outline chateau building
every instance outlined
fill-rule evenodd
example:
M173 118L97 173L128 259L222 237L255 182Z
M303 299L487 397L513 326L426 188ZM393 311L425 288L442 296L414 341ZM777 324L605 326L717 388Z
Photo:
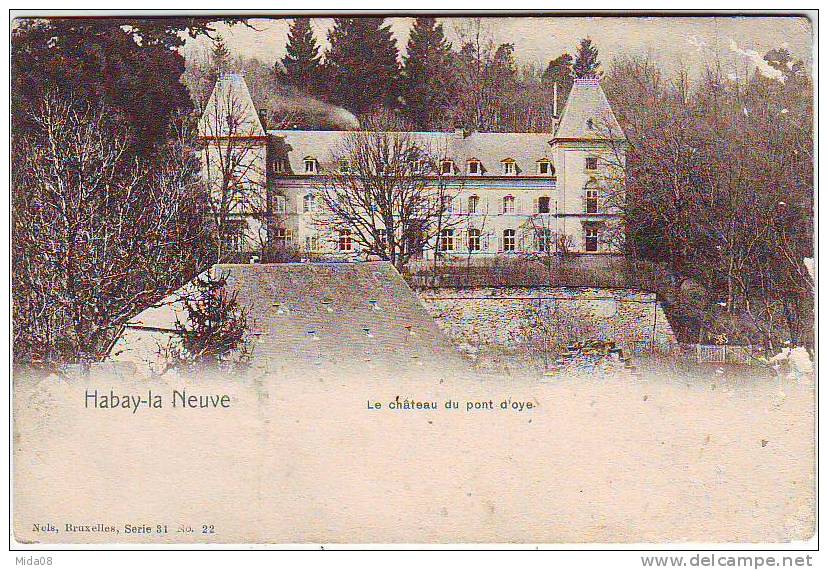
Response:
M581 255L617 255L623 234L619 209L624 198L625 136L597 79L576 79L553 133L419 132L407 134L424 148L437 149L428 179L446 190L445 216L451 221L431 237L423 252L424 259L438 254L443 259L562 253ZM227 74L218 80L200 123L204 175L213 189L213 205L227 249L244 256L257 256L264 244L291 250L301 259L367 259L371 253L357 243L348 227L320 223L321 193L329 175L347 173L350 167L337 152L353 131L266 130L242 77Z

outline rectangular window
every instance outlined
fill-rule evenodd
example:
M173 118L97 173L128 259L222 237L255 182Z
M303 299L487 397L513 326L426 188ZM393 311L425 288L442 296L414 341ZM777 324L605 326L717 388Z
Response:
M479 196L470 196L468 199L468 213L477 213L478 208L479 204Z
M275 247L279 249L283 249L287 248L290 244L292 240L292 232L285 228L276 228L273 233L273 242Z
M508 161L503 163L503 170L504 174L509 175L515 174L516 170L516 165L513 161Z
M443 161L441 164L441 174L446 175L451 175L453 172L453 165L452 161Z
M598 192L597 188L586 188L586 201L585 208L587 213L591 214L598 213Z
M552 231L546 228L542 228L537 230L536 237L536 250L540 252L547 252L551 251L552 247Z
M244 230L245 222L238 220L227 220L221 234L222 247L225 251L240 252L244 250Z
M344 252L350 252L353 248L353 244L352 240L351 231L347 229L339 230L338 241L338 250Z
M454 251L454 230L452 229L441 230L439 248L442 251Z
M598 158L596 157L587 157L586 160L586 170L597 170L598 166Z
M319 250L319 237L316 235L310 236L305 237L305 250L308 252L315 252Z
M275 173L287 173L287 165L286 160L282 159L276 159L274 162L274 169Z
M468 164L468 168L469 174L474 175L476 175L480 173L480 163L476 161L470 161Z
M508 229L503 231L503 251L507 252L511 252L515 251L516 243L516 231L512 229Z
M548 162L543 161L538 163L539 165L539 174L544 175L548 175L550 171L550 166L552 165Z
M468 232L468 244L467 242L468 251L474 252L475 251L480 251L481 247L481 231L478 229L470 229Z
M317 169L317 161L314 159L304 159L304 170L306 174L312 174L316 173Z
M598 227L593 225L585 226L584 230L585 234L585 251L590 252L598 252Z
M544 196L538 198L538 213L550 213L550 197Z
M506 214L513 213L515 206L515 198L512 196L507 196L503 198L503 213Z
M276 195L274 201L274 207L275 213L280 214L286 214L286 200L285 196L280 195Z

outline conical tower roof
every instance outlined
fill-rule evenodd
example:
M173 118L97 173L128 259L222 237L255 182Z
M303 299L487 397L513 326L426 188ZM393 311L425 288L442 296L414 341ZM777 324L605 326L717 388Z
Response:
M598 78L582 78L575 80L555 133L555 140L625 140L625 135L612 110Z
M237 74L223 74L218 78L199 123L199 134L203 137L265 137L266 133L260 120L248 88L243 77Z

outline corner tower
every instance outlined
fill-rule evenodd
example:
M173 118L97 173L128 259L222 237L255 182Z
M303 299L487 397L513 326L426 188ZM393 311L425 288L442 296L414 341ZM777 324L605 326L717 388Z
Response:
M612 110L598 78L582 78L575 80L553 138L550 143L557 168L559 213L563 218L559 224L561 234L568 235L574 252L591 254L611 254L620 252L623 235L620 216L624 198L624 182L626 137Z

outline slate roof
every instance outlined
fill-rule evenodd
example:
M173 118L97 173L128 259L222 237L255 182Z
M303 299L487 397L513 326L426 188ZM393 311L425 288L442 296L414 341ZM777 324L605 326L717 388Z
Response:
M549 142L553 136L549 133L510 133L474 132L465 136L452 132L415 132L411 135L430 154L436 157L452 159L460 174L465 174L468 160L475 158L481 162L484 170L483 176L502 176L501 161L511 158L516 162L519 176L537 176L536 162L542 159L551 159L552 151ZM353 131L320 131L269 130L276 159L288 159L291 173L300 174L304 172L304 158L315 157L323 170L335 168L333 156L341 153L343 142Z
M248 88L242 76L235 74L223 74L218 79L199 122L199 135L204 136L226 136L230 134L237 136L248 136L265 137L265 131L260 120ZM233 121L239 121L233 127L233 132L229 133L230 121L226 120L228 116L234 117Z
M555 139L584 139L588 140L607 139L610 134L614 140L624 140L625 136L612 110L598 79L591 79L583 78L575 80L555 133ZM589 128L588 121L592 121L593 129Z
M215 270L227 275L227 290L236 292L239 303L249 307L253 338L252 365L273 372L287 372L325 370L362 372L381 371L402 374L412 370L433 369L442 371L462 368L462 360L394 267L388 262L348 263L229 264L213 266ZM138 342L137 337L144 331L157 334L162 329L172 330L178 314L183 321L183 308L178 296L190 288L186 287L161 302L160 306L147 309L131 320L116 352Z

